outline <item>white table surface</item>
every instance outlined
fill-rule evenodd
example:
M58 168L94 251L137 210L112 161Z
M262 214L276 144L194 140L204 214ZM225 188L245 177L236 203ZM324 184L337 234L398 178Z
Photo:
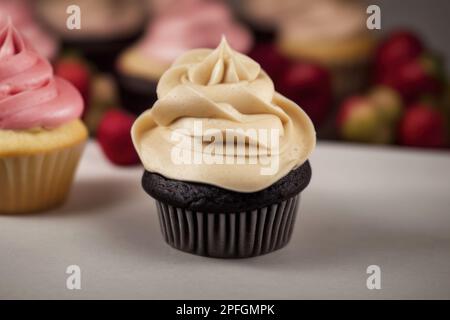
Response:
M141 168L115 168L103 158L96 144L90 142L84 156L68 203L61 209L39 215L17 216L0 216L0 298L77 298L194 299L222 299L383 298L450 298L450 152L422 152L320 143L311 160L313 171L312 183L303 194L300 212L291 242L286 248L264 256L240 260L225 260L205 258L183 253L166 245L161 236L154 203L140 187ZM80 265L82 272L82 290L66 290L66 267L73 264ZM373 264L381 267L381 290L368 290L366 286L366 267Z

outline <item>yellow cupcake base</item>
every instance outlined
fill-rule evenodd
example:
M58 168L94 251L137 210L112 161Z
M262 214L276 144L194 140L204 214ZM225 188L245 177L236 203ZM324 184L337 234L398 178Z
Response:
M36 143L41 142L40 145L28 145L14 146L11 140L7 141L3 140L1 144L11 146L8 150L0 149L0 214L11 214L28 213L50 209L63 203L68 195L79 160L82 154L87 136L87 131L83 124L78 120L54 130L41 131L34 134L36 138ZM0 136L10 135L10 139L23 139L26 135L26 141L31 143L28 139L33 133L17 132L18 137L0 130ZM46 142L42 135L51 137ZM16 156L11 153L15 147ZM53 134L59 138L56 140Z
M367 60L372 55L376 44L376 40L372 35L363 34L362 35L351 38L339 40L319 41L297 41L294 39L290 39L287 37L281 37L278 44L280 51L287 56L296 59L303 59L315 61L323 64L329 67L352 64L353 63Z
M147 56L141 53L139 49L131 48L121 54L118 60L118 67L120 71L126 75L141 78L147 79L153 81L157 81L162 75L170 66L170 63L160 62L162 61L153 60Z

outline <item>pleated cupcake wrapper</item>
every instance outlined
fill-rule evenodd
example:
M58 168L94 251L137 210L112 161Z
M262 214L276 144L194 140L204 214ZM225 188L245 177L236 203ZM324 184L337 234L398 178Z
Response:
M177 249L197 255L221 258L242 258L262 255L284 247L290 241L300 200L300 194L287 200L256 210L233 213L211 213L195 212L174 207L162 202L156 201L160 224L164 239L169 245Z
M0 214L4 214L27 213L49 209L63 203L66 198L71 186L76 168L84 148L85 141L71 147L34 155L0 158Z

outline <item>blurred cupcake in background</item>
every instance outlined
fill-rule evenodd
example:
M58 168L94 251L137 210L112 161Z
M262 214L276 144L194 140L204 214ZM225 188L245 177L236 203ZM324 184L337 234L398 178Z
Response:
M135 114L139 114L150 107L156 100L156 86L160 77L170 66L175 59L183 53L193 48L215 48L220 42L222 35L226 36L232 46L241 52L246 53L251 49L253 42L250 32L235 21L230 10L224 3L218 1L184 0L177 1L176 5L166 7L160 11L160 15L154 18L149 26L145 36L137 43L125 51L119 56L116 66L122 106Z
M119 106L119 101L116 83L112 74L106 73L98 73L93 76L90 83L89 110L85 115L84 120L91 134L95 136L100 122L104 114L115 107Z
M26 0L0 0L0 25L4 25L7 18L9 16L16 27L21 33L42 56L52 61L56 58L59 46L57 40L52 35L47 32L38 24L33 15L31 4L31 2Z
M70 49L78 51L82 53L98 67L102 70L108 71L112 69L117 55L121 50L140 37L144 30L148 16L147 4L141 0L98 0L94 1L82 0L36 0L34 2L36 13L42 23L58 36L62 41L64 49ZM67 7L71 5L79 5L81 12L81 28L71 30L67 28L66 21L68 17Z
M247 25L252 32L256 43L260 43L273 42L276 38L279 22L290 12L295 11L302 6L305 0L232 0L231 2L236 9L239 17L243 23Z
M276 25L275 12L280 8L276 5L283 1L271 0L244 0L240 1L234 0L233 3L237 10L239 17L245 25L247 25L253 34L255 42L270 42L274 40L276 33Z
M158 16L169 10L175 6L176 6L179 1L180 0L147 0L148 7L150 11L152 16Z
M280 24L280 30L277 42L280 52L293 59L299 59L317 62L325 66L331 71L334 91L337 99L364 88L367 83L368 67L376 42L374 37L366 27L366 16L364 8L358 1L332 0L303 1L302 10L286 15Z

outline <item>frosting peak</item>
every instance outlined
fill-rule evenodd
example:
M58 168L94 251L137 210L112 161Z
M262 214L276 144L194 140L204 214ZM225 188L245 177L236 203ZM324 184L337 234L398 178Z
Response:
M46 128L52 128L79 117L83 108L83 101L77 90L65 80L53 76L51 64L36 52L15 28L9 18L6 23L0 26L0 129L29 129L37 127Z
M241 81L251 81L257 78L260 71L260 67L258 63L245 56L233 51L228 44L224 36L220 44L206 59L190 69L188 75L191 82L203 85L213 85L223 83L235 83Z
M186 52L161 77L157 88L158 100L151 109L143 113L135 122L132 129L133 142L147 171L159 173L169 178L209 184L240 192L254 192L266 188L305 162L315 146L315 132L311 121L299 106L274 91L273 82L254 60L231 49L224 38L216 50L206 49L197 49Z
M222 34L226 36L232 46L242 52L247 52L251 49L253 41L251 34L246 28L235 20L230 9L221 1L189 0L178 0L151 21L145 36L135 45L124 52L118 62L119 68L135 76L153 79L158 79L180 55L189 50L196 48L214 48L219 44Z
M10 17L15 26L24 37L35 46L37 51L45 57L50 59L54 58L58 48L57 42L54 38L44 31L34 19L31 1L25 0L0 0L0 25L4 24L6 20Z
M23 50L24 46L23 40L22 40L17 31L13 28L11 19L9 16L6 23L7 27L2 30L0 34L0 58L8 57L16 54Z

